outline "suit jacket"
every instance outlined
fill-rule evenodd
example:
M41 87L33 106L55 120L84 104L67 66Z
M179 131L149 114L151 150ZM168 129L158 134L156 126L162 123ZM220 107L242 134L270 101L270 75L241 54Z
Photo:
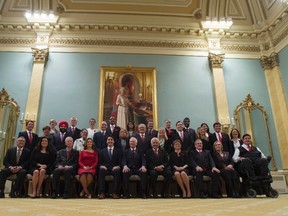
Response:
M150 138L150 141L153 137L157 137L158 135L158 131L153 129L150 131L150 129L147 129L146 135Z
M69 128L68 126L66 133L73 138L73 142L74 141L82 136L80 134L81 132L81 130L79 128L75 127L74 129L74 133L73 133L71 125Z
M194 141L192 140L193 138L191 134L187 132L184 132L183 130L184 139L182 140L178 132L179 131L175 131L175 134L174 132L171 138L171 144L172 144L174 140L179 139L181 142L181 149L182 151L186 151L193 147L194 145Z
M31 152L34 149L38 142L38 135L36 133L32 133L32 137L33 137L31 144L30 141L27 131L21 131L23 132L19 132L18 137L23 136L25 139L25 148L28 148Z
M9 168L11 166L20 166L24 169L28 169L30 161L30 151L29 149L24 147L22 151L21 155L19 159L19 161L17 164L16 154L17 156L17 147L13 147L13 148L8 149L4 158L3 165L4 163L5 168Z
M207 170L211 170L214 166L215 168L215 164L209 150L202 150L202 153L199 153L195 148L194 150L190 151L190 159L192 163L193 170L195 171L196 167L199 166L205 171Z
M79 152L77 150L71 149L69 156L67 156L67 149L65 148L66 149L62 149L57 152L57 156L55 162L55 168L57 168L61 165L62 166L72 166L75 173L77 172L78 168L78 164Z
M158 155L156 155L153 149L149 149L146 153L145 157L146 159L147 169L150 170L155 170L153 169L157 166L163 165L165 169L169 167L169 164L168 155L164 149L160 149L159 147L158 151Z
M225 152L224 150L223 154L223 158L219 153L216 152L212 153L212 156L214 161L217 168L221 170L222 168L223 170L226 166L230 165L234 165L234 163L231 156L230 156L229 152Z
M223 151L228 151L229 153L229 144L230 140L228 134L221 132L222 139ZM216 140L218 140L217 137L216 133L212 133L214 134L209 135L209 140L211 147L212 151L213 149L213 145Z
M144 141L143 143L142 138L140 134L138 132L135 137L137 140L137 148L141 149L145 154L147 150L151 149L151 142L150 144L151 139L145 132Z
M65 140L68 136L67 132L66 132L62 141L61 142L60 132L56 132L58 133L54 133L53 138L53 139L52 143L57 151L62 150L60 149L64 149L66 148L65 141Z
M135 153L134 154L130 148L124 152L124 153L122 161L122 166L124 167L125 165L129 167L131 169L139 169L143 166L147 167L146 166L146 162L145 158L144 153L141 149L137 148Z
M114 147L113 151L112 158L110 159L108 151L108 147L106 148L101 150L99 154L99 166L106 166L108 170L113 170L111 169L115 166L120 166L121 168L122 158L122 152L121 150Z
M129 147L129 138L122 139L120 138L116 140L114 146L116 148L121 150L123 154L125 151L125 150L129 149L130 145ZM122 140L125 144L125 146L122 146Z
M166 132L168 138L167 143L167 149L166 149L168 153L172 152L174 150L172 146L171 146L173 141L172 138L173 134L177 131L174 129L170 129L169 131L166 127L165 129L165 133Z
M120 127L115 125L113 132L113 134L111 130L110 124L108 124L107 127L106 131L108 136L108 133L110 135L111 133L115 139L118 139L119 137L119 133L121 129Z
M102 134L102 131L99 131L95 133L93 137L93 140L95 144L96 148L97 151L99 152L103 149L107 147L107 143L106 142L108 134L106 130L105 135Z

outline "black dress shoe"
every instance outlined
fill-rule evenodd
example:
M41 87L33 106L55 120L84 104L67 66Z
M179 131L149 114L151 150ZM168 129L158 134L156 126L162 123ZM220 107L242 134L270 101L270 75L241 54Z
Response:
M141 197L142 199L146 199L147 198L145 194L142 194Z
M67 199L71 197L66 193L63 194L63 199Z
M213 193L211 197L212 198L219 199L217 198L222 198L222 196L216 193Z
M131 197L128 195L123 195L124 200L125 199L129 199Z
M5 198L5 194L2 192L0 192L0 198Z
M200 192L199 197L200 198L204 199L208 197L207 196L204 192Z
M57 194L56 193L52 193L51 197L52 199L56 199L57 198Z
M158 195L155 193L153 193L153 198L158 198Z

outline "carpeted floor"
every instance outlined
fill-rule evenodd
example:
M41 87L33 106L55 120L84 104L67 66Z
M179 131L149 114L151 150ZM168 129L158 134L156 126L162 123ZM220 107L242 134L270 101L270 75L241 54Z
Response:
M264 215L277 216L288 215L288 194L282 194L276 199L263 197L259 197L250 199L246 198L238 199L230 199L226 198L220 199L148 199L131 199L127 200L123 199L116 200L108 199L103 200L93 199L66 199L68 200L58 199L55 200L46 198L36 199L25 198L21 199L16 199L6 198L0 200L0 215L3 216L9 215L18 216L27 216L31 215L36 216L54 216L58 215L69 216L78 216L83 215L88 216L92 215L117 216L140 216L163 215L167 216L171 215L184 216L189 215L222 216L229 215L233 216L238 215L245 216Z

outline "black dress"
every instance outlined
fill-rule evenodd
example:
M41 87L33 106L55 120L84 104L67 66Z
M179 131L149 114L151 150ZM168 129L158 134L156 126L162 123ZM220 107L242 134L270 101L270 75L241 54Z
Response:
M169 156L170 166L173 173L174 174L177 170L174 169L174 166L182 167L186 165L189 167L189 160L188 153L183 151L182 151L178 154L174 151L172 152L171 152ZM188 176L189 174L189 169L187 168L183 170Z
M36 164L43 164L47 166L46 170L46 174L50 174L51 172L51 170L56 158L56 155L54 151L46 152L47 153L42 153L40 149L36 149L32 151L30 159L30 168L28 173L33 175L33 173L34 171L39 169L39 166Z

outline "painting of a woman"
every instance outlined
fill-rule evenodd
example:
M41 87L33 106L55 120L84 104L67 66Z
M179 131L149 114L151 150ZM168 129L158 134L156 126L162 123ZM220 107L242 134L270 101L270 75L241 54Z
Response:
M129 100L128 98L124 87L121 87L118 95L116 101L116 105L118 106L117 115L117 125L122 128L126 128L128 121L128 107L130 104Z

